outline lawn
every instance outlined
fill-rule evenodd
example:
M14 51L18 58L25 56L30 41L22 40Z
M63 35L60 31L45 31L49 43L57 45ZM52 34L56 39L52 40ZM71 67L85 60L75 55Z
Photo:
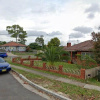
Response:
M100 92L95 90L90 90L86 89L73 85L72 85L65 83L49 79L41 76L30 73L25 71L13 68L14 70L22 74L30 80L35 83L44 87L45 88L49 89L57 93L61 93L63 95L72 99L73 100L94 100L94 99L96 100L100 100ZM92 99L90 98L95 98L93 99Z
M34 55L34 53L32 52L11 52L15 55Z

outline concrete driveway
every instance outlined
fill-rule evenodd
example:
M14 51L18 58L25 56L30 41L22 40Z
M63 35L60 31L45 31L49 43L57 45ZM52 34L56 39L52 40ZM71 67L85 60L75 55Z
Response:
M46 100L46 99L28 90L21 85L10 73L3 73L5 74L0 74L0 100Z

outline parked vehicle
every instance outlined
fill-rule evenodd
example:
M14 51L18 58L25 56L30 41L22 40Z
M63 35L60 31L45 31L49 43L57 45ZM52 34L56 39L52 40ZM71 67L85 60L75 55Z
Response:
M0 57L5 58L3 57L8 57L7 53L5 52L0 52Z
M10 64L6 62L3 58L0 57L0 73L7 72L8 72L12 69L11 68Z

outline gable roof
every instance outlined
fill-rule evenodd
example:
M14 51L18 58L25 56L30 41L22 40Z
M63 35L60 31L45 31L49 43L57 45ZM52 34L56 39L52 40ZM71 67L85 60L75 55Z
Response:
M0 46L22 46L26 47L27 46L19 43L17 43L12 41L10 42L9 42L6 44Z
M89 41L85 41L78 44L74 45L70 47L65 46L64 49L64 50L69 51L91 51L92 48L93 50L93 41L91 40L87 40Z

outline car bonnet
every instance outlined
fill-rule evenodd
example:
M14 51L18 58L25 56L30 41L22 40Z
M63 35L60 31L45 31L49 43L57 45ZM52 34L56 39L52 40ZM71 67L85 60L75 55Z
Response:
M0 63L0 67L8 67L9 65L9 63L5 62L4 63Z

